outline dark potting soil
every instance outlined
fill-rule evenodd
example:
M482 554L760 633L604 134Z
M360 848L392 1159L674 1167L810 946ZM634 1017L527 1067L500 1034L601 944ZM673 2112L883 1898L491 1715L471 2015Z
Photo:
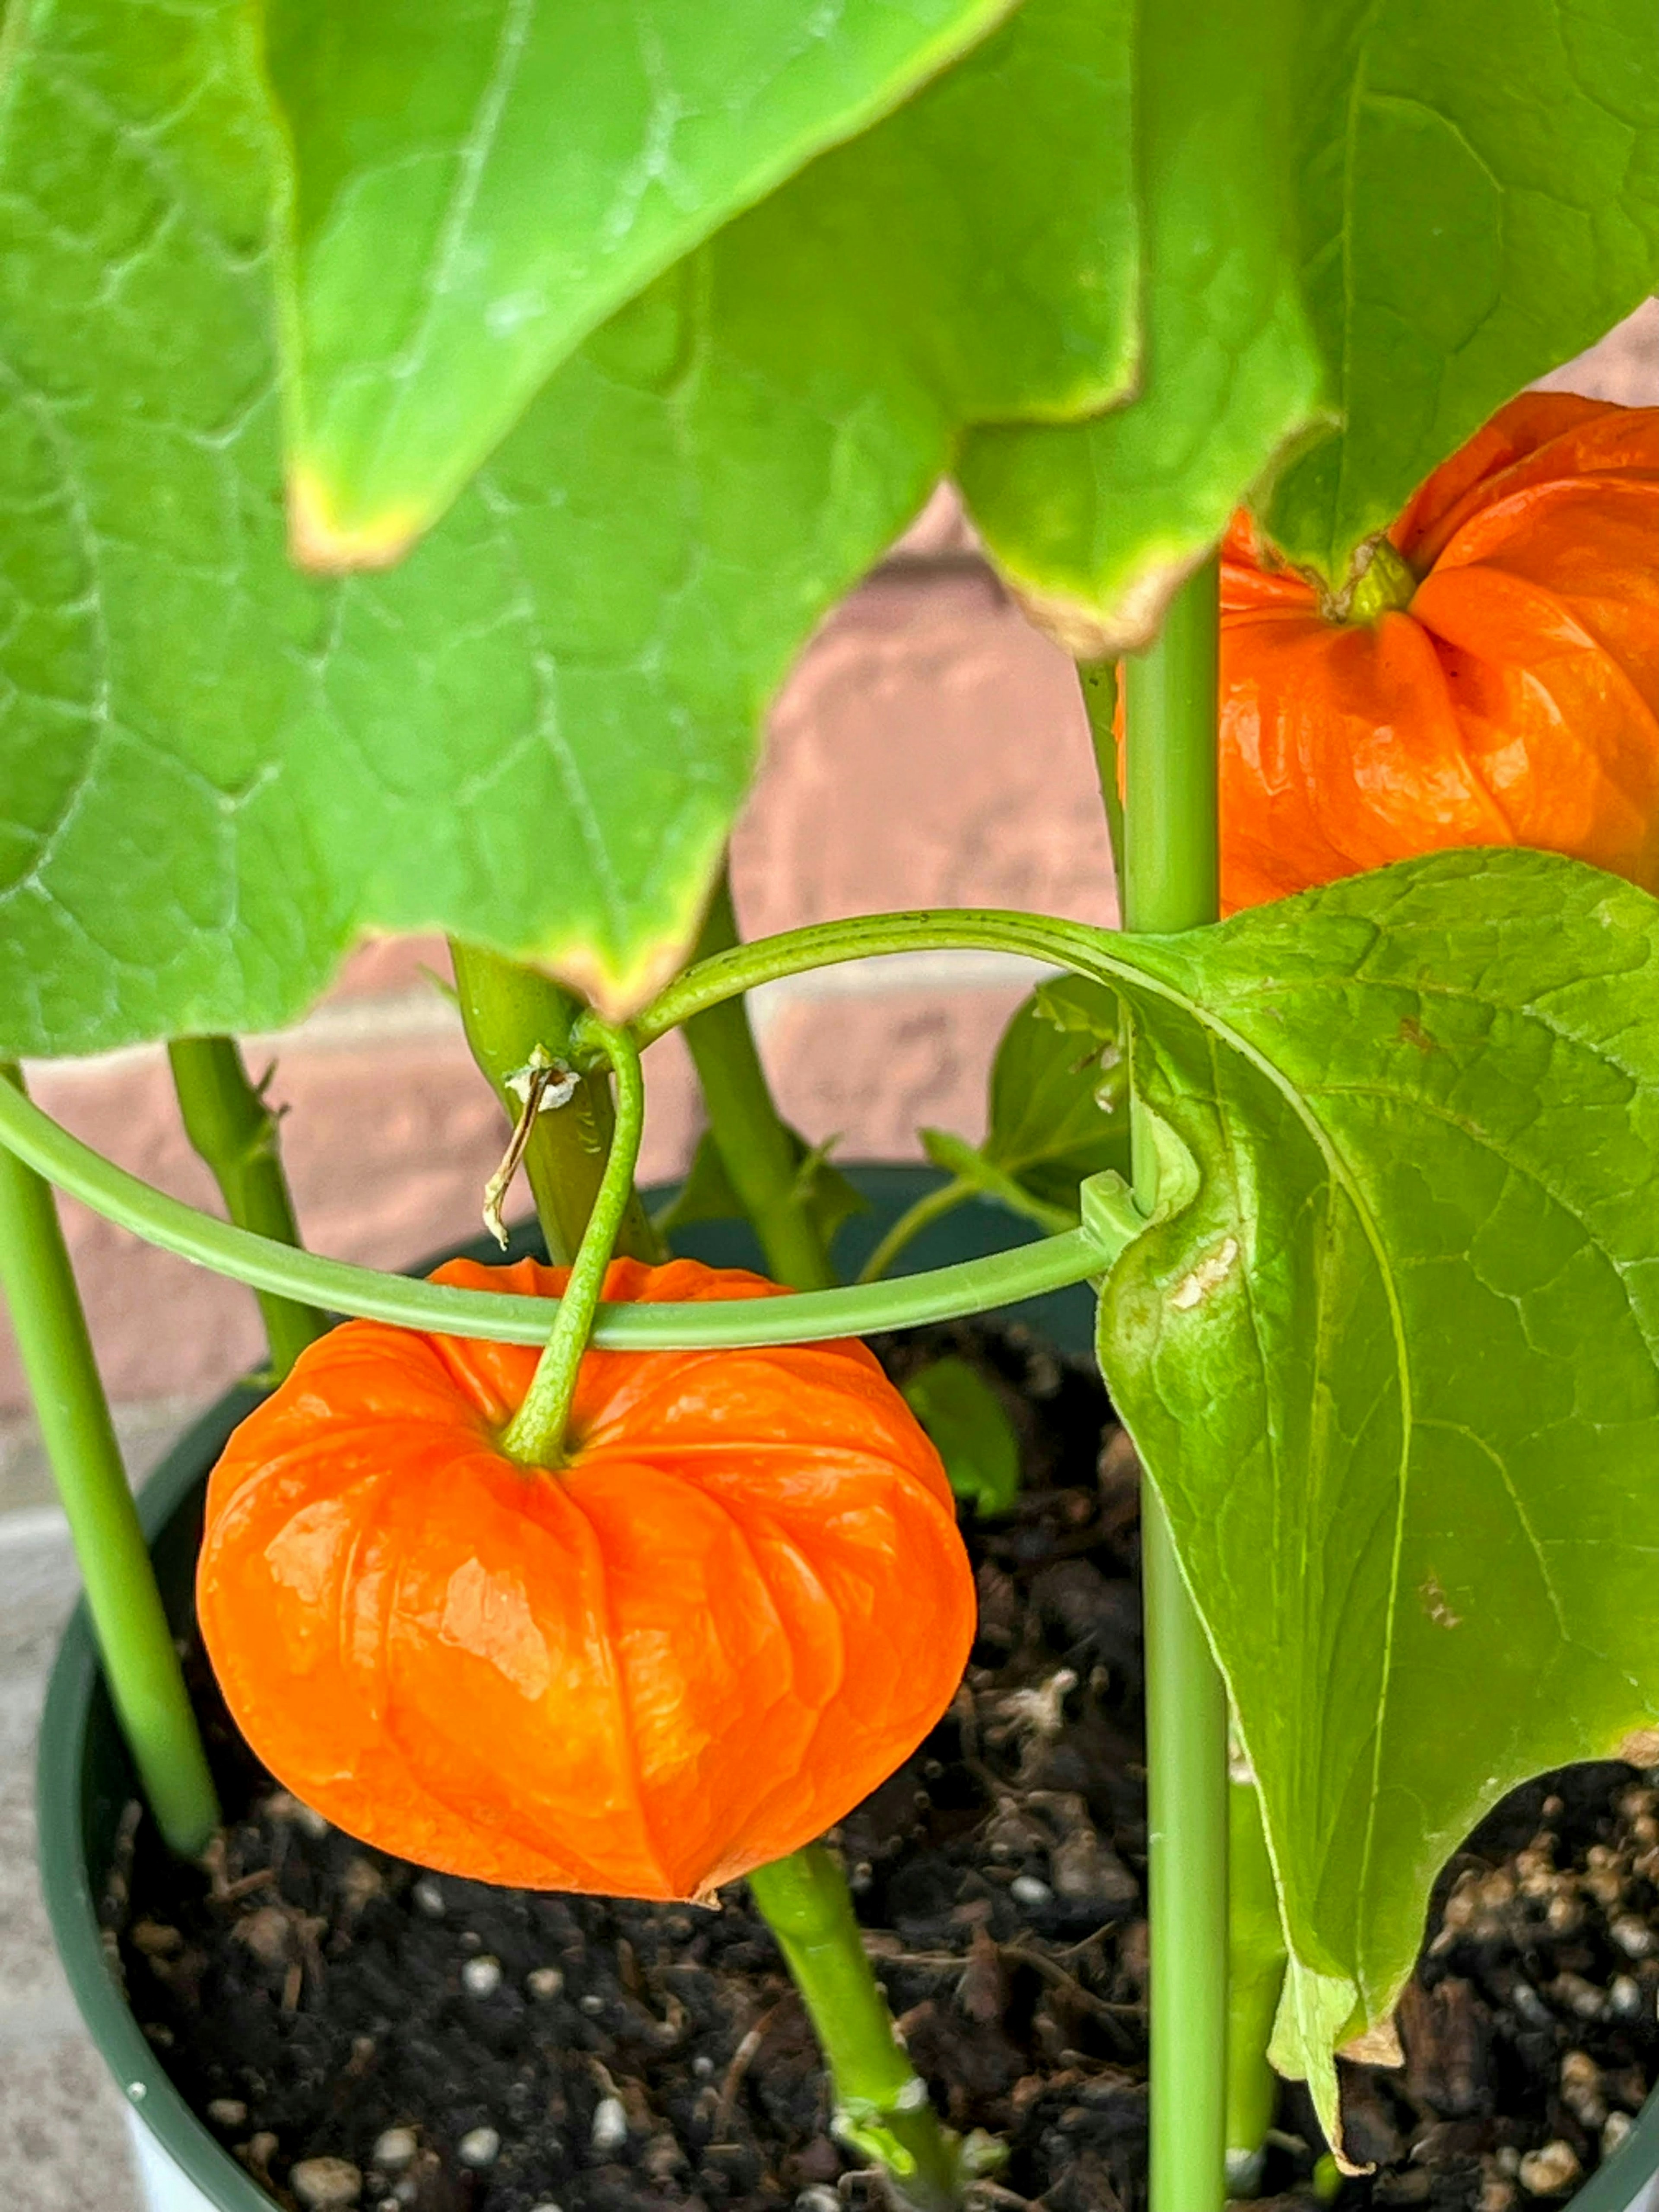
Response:
M714 1911L507 1891L421 1872L331 1830L275 1785L236 1736L197 1650L190 1663L230 1824L206 1871L172 1862L134 1807L106 1907L134 2013L195 2110L282 2206L390 2212L780 2212L879 2203L875 2182L845 2170L810 2028L742 1884ZM899 1379L946 1348L975 1360L999 1387L1022 1438L1025 1492L1012 1516L967 1531L980 1582L981 1634L957 1703L911 1760L831 1833L846 1862L871 1952L913 2057L951 2125L1001 2137L1008 2162L974 2194L985 2212L1138 2212L1145 2201L1146 1943L1136 1467L1096 1379L1022 1335L956 1328L924 1331L878 1347ZM1659 2070L1659 1775L1609 1764L1570 1769L1518 1790L1487 1820L1442 1878L1417 1976L1399 2010L1404 2065L1343 2067L1350 2152L1378 2162L1373 2177L1344 2183L1337 2204L1500 2212L1564 2197L1620 2136ZM1273 2203L1310 2207L1319 2136L1303 2090L1285 2088L1265 2183Z

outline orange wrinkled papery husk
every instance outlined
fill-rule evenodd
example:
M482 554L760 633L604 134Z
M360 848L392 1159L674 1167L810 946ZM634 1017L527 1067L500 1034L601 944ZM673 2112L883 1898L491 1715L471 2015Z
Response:
M231 1711L258 1757L302 1801L360 1839L428 1867L498 1883L658 1899L691 1899L804 1844L846 1814L913 1750L955 1694L975 1630L975 1590L945 1475L934 1449L866 1347L854 1341L749 1351L586 1353L577 1385L562 1470L528 1469L503 1456L495 1439L528 1389L537 1351L351 1321L309 1348L280 1389L236 1430L210 1480L197 1589L203 1637ZM606 1274L605 1299L635 1303L766 1297L777 1287L742 1271L617 1260ZM494 1268L458 1260L438 1269L434 1281L551 1297L568 1274L532 1261Z
M1221 808L1223 905L1232 911L1434 848L1514 843L1565 853L1659 890L1659 408L1632 409L1562 394L1526 394L1511 403L1425 483L1387 536L1420 580L1407 608L1362 624L1328 620L1310 585L1262 560L1247 517L1237 518L1225 545L1221 578Z

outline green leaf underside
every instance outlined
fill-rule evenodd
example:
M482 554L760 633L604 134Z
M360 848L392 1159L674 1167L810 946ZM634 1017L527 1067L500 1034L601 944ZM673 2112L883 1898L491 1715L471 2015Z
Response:
M1099 1343L1109 1387L1170 1512L1182 1565L1224 1670L1262 1802L1294 1967L1279 2027L1279 2060L1331 2090L1330 2045L1387 2014L1413 1962L1433 1875L1482 1813L1521 1779L1567 1761L1607 1756L1659 1704L1659 903L1623 882L1562 860L1517 851L1439 854L1259 909L1188 939L1127 940L1115 983L1133 1011L1137 1077L1152 1111L1198 1164L1198 1194L1131 1245L1106 1282Z
M1305 295L1346 428L1287 467L1265 510L1268 531L1292 557L1341 584L1355 548L1389 523L1428 472L1523 385L1592 343L1651 289L1659 264L1659 46L1650 0L1596 0L1587 7L1548 1L1322 0L1310 8L1299 51L1296 157Z
M269 64L295 135L300 351L294 462L343 532L396 543L424 528L445 508L553 371L599 324L683 254L830 144L862 129L990 28L1010 0L851 0L830 11L809 0L770 0L767 7L714 7L690 0L579 9L501 0L434 9L428 0L277 0L268 14Z
M893 538L946 467L963 420L1094 406L1133 369L1135 228L1127 191L1127 8L1038 0L893 118L820 161L625 308L562 369L443 522L396 571L329 583L301 578L285 562L276 389L276 207L284 174L243 14L209 4L160 15L64 0L31 11L0 93L0 178L15 211L0 286L0 402L10 418L0 492L12 511L1 668L9 686L0 811L0 1050L37 1054L93 1051L155 1035L273 1027L302 1012L363 929L443 928L546 964L615 1010L643 997L678 961L752 770L763 708L813 623Z
M1076 1217L1079 1184L1087 1176L1110 1170L1128 1175L1129 1151L1126 1071L1115 1054L1120 1012L1115 994L1086 977L1063 976L1044 984L1015 1012L999 1044L990 1074L988 1133L981 1150L988 1161L1020 1183L1031 1195Z
M666 1235L683 1225L700 1221L744 1218L744 1208L730 1180L711 1132L702 1133L684 1182L674 1198L653 1216L655 1226ZM812 1147L792 1128L787 1132L797 1159L807 1209L826 1249L844 1221L869 1207L869 1202L828 1158L826 1147Z
M951 1355L933 1363L903 1383L902 1395L939 1452L954 1493L982 1516L1008 1512L1018 1498L1021 1483L1018 1442L1001 1401L990 1383L966 1361Z
M1089 424L982 430L966 442L961 476L981 532L1035 612L1084 655L1143 642L1172 583L1209 546L1251 481L1269 533L1291 557L1341 584L1355 550L1388 525L1428 472L1525 384L1594 342L1652 289L1659 265L1659 54L1650 0L1601 0L1564 9L1553 0L1227 0L1202 12L1147 10L1142 21L1143 191L1148 192L1146 336L1141 391L1133 404Z
M1144 341L1138 390L1128 404L1093 421L1060 427L987 428L966 439L957 475L981 534L1036 617L1078 657L1094 658L1148 641L1177 582L1218 538L1242 493L1325 413L1324 378L1300 299L1290 184L1272 155L1289 131L1291 51L1300 31L1300 0L1212 0L1203 9L1143 9L1138 41L1139 185L1145 208Z
M999 1202L1048 1232L1076 1225L1079 1212L1079 1188L1085 1178L1110 1170L1127 1177L1131 1165L1126 1071L1116 1051L1121 1015L1114 992L1086 976L1061 975L1042 985L1017 1009L1000 1041L989 1075L987 1135L980 1146L940 1128L923 1127L917 1133L927 1158L962 1186Z

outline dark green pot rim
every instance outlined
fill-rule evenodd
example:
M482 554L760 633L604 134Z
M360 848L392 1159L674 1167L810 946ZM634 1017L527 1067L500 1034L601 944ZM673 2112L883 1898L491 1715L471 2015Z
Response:
M37 1815L42 1890L60 1960L86 2027L130 2106L167 2156L220 2212L272 2212L272 2200L220 2144L182 2098L137 2026L105 1948L98 1907L106 1869L90 1865L88 1843L94 1816L92 1754L96 1730L112 1738L115 1729L83 1601L70 1619L52 1669L42 1717L37 1770ZM209 1471L258 1394L240 1387L226 1395L183 1434L144 1486L137 1499L141 1523L152 1549L189 1526ZM1655 2089L1626 2143L1562 2209L1562 2212L1649 2212L1642 2191L1659 2177L1659 2089ZM850 1274L887 1223L941 1179L931 1170L861 1165L848 1170L873 1209L843 1227L836 1255ZM1025 1232L999 1208L974 1205L941 1221L912 1251L916 1267L941 1265L1022 1240ZM1012 1312L1069 1351L1086 1351L1089 1342L1089 1296L1081 1288L1047 1297ZM760 1265L745 1229L724 1223L696 1225L676 1237L677 1246L718 1265ZM520 1230L509 1256L530 1249ZM483 1245L471 1256L496 1256Z

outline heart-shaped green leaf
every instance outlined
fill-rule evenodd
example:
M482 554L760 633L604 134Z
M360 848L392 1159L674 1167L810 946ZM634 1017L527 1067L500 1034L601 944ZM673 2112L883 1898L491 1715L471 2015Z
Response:
M4 389L13 616L0 639L9 695L0 842L0 1048L33 1054L96 1050L146 1036L276 1026L302 1011L362 930L441 927L546 964L616 1010L641 998L681 958L753 768L763 707L811 626L902 528L945 468L963 419L1097 405L1133 371L1135 231L1130 193L1128 7L1038 0L894 118L819 161L616 316L559 373L451 513L395 571L327 582L298 577L285 560L276 399L277 247L285 171L246 15L229 5L151 14L97 0L42 0L13 29L0 126L0 176L14 209L0 291L0 338L16 375Z
M1321 0L1308 8L1299 55L1294 155L1306 296L1344 428L1286 468L1265 508L1268 531L1290 555L1341 585L1355 548L1388 525L1423 477L1522 386L1593 343L1651 289L1659 270L1659 40L1650 0L1598 0L1563 9L1553 0Z
M319 568L380 565L396 556L443 511L560 362L606 317L731 216L757 200L827 145L857 133L992 27L1010 0L849 0L827 11L814 0L769 0L766 7L707 4L707 0L638 0L627 9L483 0L460 7L415 0L275 0L267 15L270 70L294 133L298 306L292 453L296 545Z
M1559 858L1512 850L1442 854L1265 907L1186 938L1130 939L1103 965L1133 1012L1135 1083L1167 1139L1195 1163L1198 1181L1122 1255L1104 1286L1099 1349L1111 1393L1169 1512L1183 1569L1228 1681L1260 1791L1292 1963L1276 2051L1334 2106L1333 2045L1388 2013L1413 1965L1434 1875L1478 1818L1520 1779L1565 1762L1605 1757L1659 1711L1659 903L1622 881Z
M1594 0L1563 11L1551 0L1212 0L1201 9L1145 11L1137 43L1147 268L1143 374L1133 402L1091 424L982 430L965 443L961 479L989 547L1044 624L1084 658L1145 643L1174 584L1216 538L1246 489L1289 556L1341 584L1355 550L1389 523L1426 474L1520 387L1596 339L1652 289L1659 269L1659 51L1648 0Z
M1291 130L1294 48L1302 33L1302 0L1207 0L1203 8L1142 9L1136 47L1138 180L1144 212L1144 344L1136 392L1128 404L1085 423L984 428L966 440L957 472L981 532L1034 616L1079 658L1096 659L1147 642L1176 585L1217 539L1243 493L1328 414L1323 371L1302 303L1292 194L1282 153Z

